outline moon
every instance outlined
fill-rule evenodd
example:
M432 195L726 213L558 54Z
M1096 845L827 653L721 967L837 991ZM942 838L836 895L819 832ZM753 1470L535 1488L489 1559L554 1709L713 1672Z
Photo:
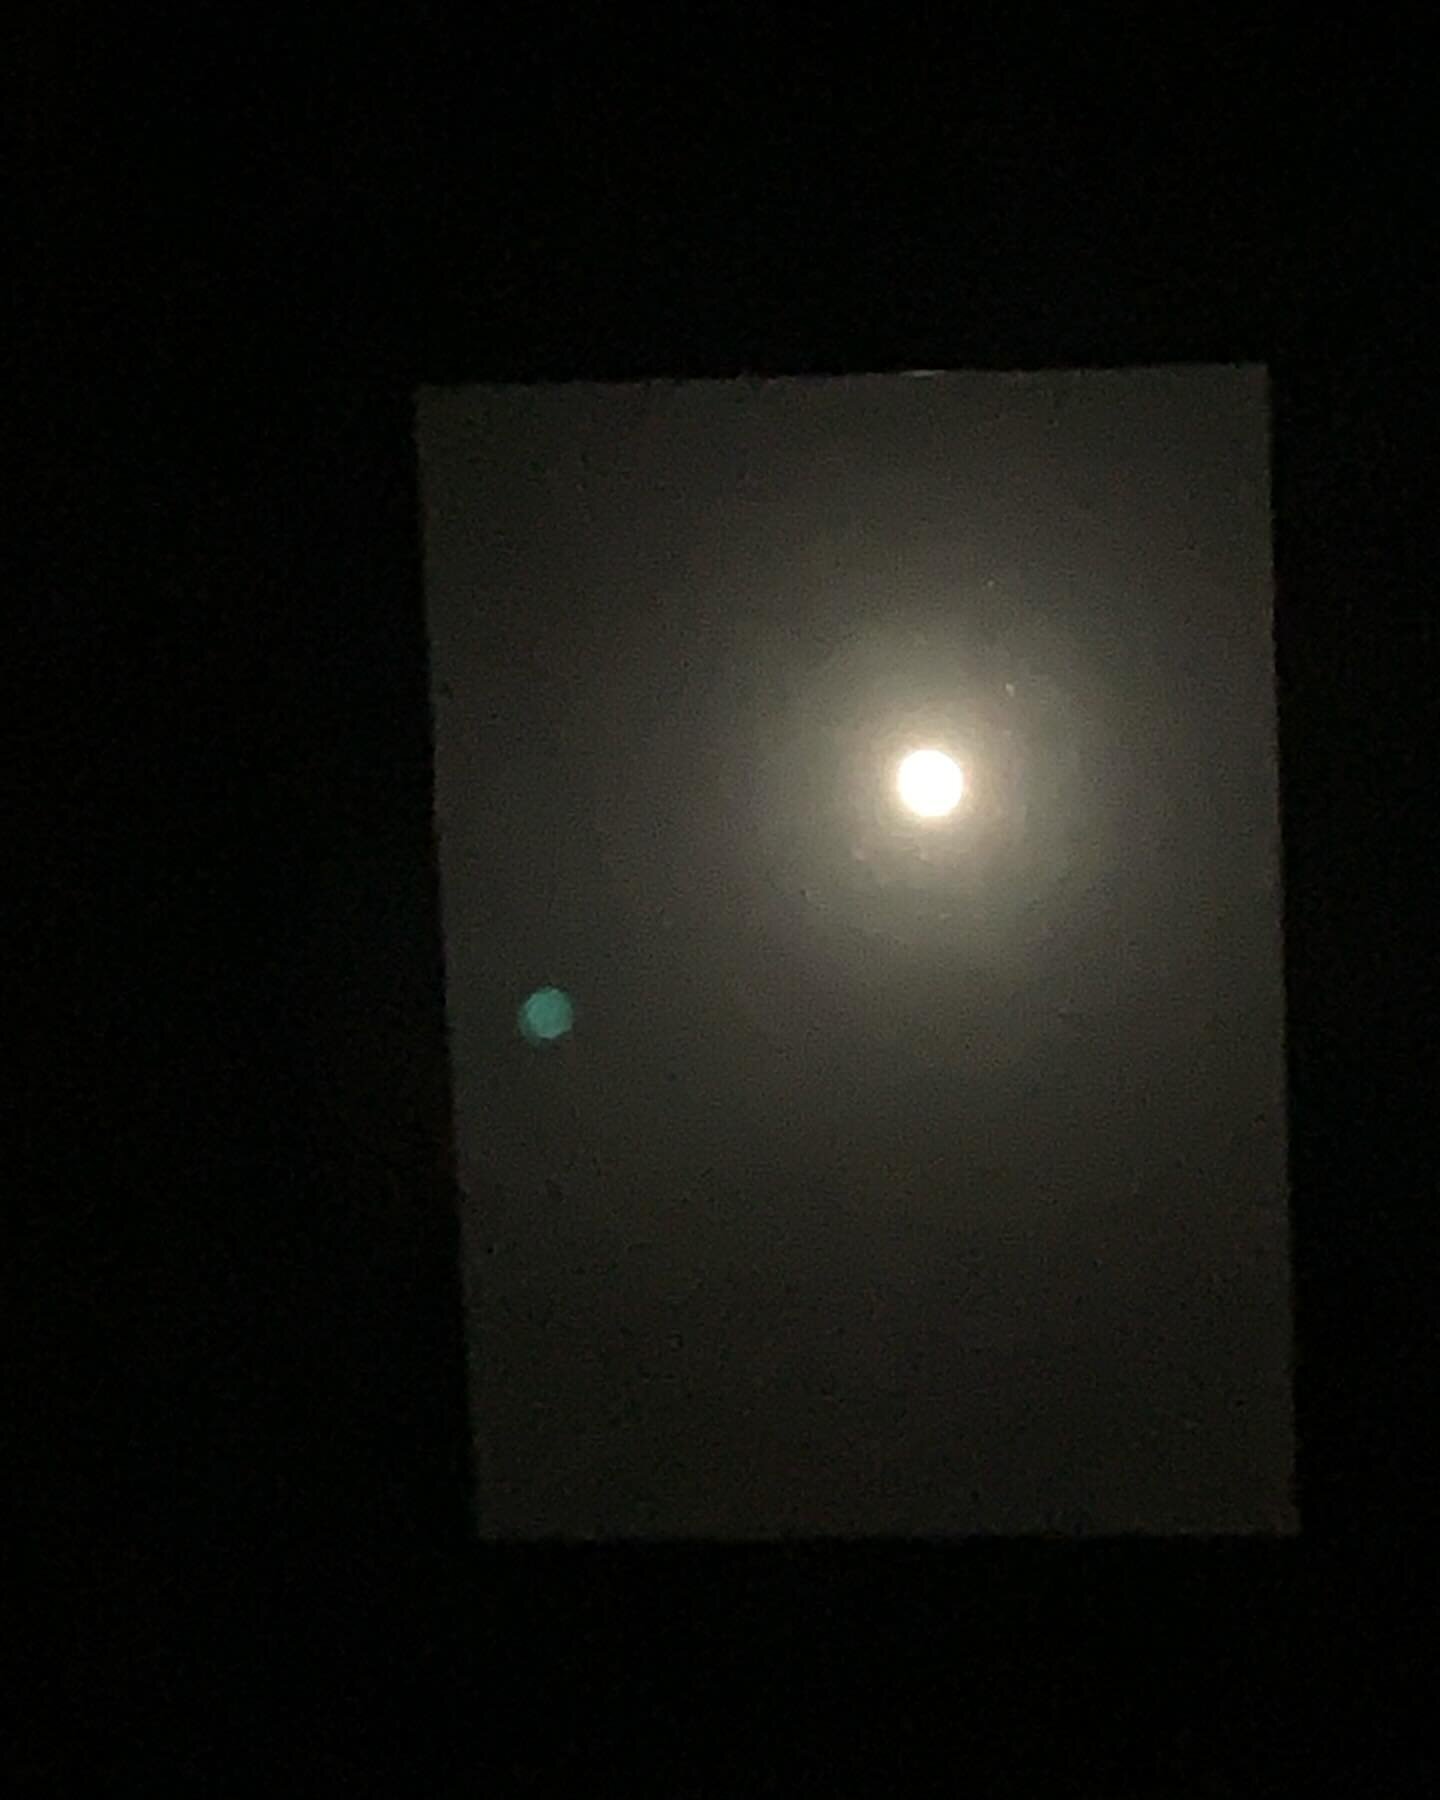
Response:
M897 787L902 804L915 816L926 819L942 818L954 811L964 792L964 775L958 764L942 751L932 748L917 750L904 757L898 768Z

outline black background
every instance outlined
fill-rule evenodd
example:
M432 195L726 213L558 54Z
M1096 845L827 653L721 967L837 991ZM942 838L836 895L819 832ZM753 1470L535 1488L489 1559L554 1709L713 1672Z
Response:
M23 903L9 1019L24 1056L10 1096L28 1255L17 1291L9 1618L25 1649L14 1766L32 1784L62 1767L97 1790L120 1770L236 1780L251 1765L333 1788L579 1787L648 1764L670 1792L860 1791L977 1780L1064 1792L1420 1789L1425 1757L1404 1630L1418 1610L1424 1214L1419 898L1423 724L1418 350L1419 136L1407 48L1257 29L1224 41L1167 19L1165 42L960 43L942 79L935 46L898 41L852 70L820 45L554 33L533 53L465 43L438 25L299 24L283 43L246 18L134 25L55 10L11 70L22 202L10 400L23 465L9 496L34 553L20 580L8 785ZM470 1542L455 1213L449 1151L411 395L418 380L1190 361L1266 360L1276 379L1275 477L1302 1515L1299 1543L478 1552Z

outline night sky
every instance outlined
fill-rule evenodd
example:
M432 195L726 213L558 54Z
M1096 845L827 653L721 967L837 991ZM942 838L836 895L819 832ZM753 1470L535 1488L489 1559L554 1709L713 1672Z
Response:
M463 1188L478 1531L490 1538L1285 1532L1295 1529L1266 375L1254 367L430 389L418 401L451 1057ZM950 819L920 824L896 805L896 758L933 744L961 763L968 793Z

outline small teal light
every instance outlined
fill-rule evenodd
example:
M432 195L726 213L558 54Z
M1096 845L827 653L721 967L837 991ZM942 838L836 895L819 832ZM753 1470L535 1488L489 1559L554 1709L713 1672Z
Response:
M573 1004L564 991L554 987L543 987L531 994L519 1008L519 1028L528 1043L538 1045L555 1041L571 1030L574 1018Z

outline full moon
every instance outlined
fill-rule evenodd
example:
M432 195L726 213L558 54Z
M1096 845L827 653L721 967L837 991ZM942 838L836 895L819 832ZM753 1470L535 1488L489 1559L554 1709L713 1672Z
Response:
M964 792L964 778L961 769L951 757L936 749L922 749L907 755L899 766L897 784L901 800L912 813L922 818L941 818L954 810Z

